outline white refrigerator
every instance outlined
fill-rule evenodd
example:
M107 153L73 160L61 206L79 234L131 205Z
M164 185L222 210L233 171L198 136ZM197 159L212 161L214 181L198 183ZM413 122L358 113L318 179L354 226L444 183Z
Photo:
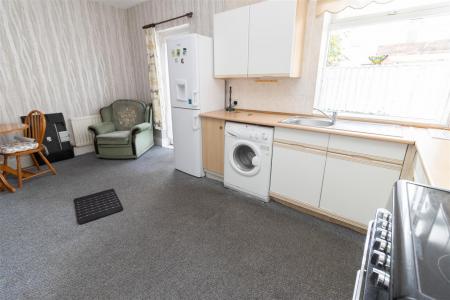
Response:
M172 115L173 138L175 161L175 168L188 174L198 177L204 177L202 159L202 141L200 113L224 108L224 80L214 79L213 64L213 42L211 38L195 34L189 34L172 37L167 40L167 50L170 92Z

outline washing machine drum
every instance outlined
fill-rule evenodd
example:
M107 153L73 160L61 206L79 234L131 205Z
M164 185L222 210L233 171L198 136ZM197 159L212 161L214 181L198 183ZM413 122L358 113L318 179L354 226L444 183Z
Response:
M248 176L252 176L258 173L260 169L260 154L259 150L257 146L247 142L242 141L235 143L231 150L230 157L230 162L234 169L240 174Z

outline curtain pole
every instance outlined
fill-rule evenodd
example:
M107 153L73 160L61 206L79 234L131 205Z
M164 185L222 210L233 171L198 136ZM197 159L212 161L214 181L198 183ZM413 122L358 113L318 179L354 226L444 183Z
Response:
M141 28L145 29L153 27L157 27L155 26L168 22L185 17L192 18L193 14L193 12L190 12L183 15L169 19L165 20L159 22L146 25Z

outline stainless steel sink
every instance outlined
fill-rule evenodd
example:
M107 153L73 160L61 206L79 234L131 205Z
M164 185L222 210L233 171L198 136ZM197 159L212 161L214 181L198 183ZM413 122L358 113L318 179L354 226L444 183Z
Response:
M312 118L292 117L291 117L280 122L280 123L294 125L310 126L317 127L328 127L334 125L335 122L332 120L327 120Z

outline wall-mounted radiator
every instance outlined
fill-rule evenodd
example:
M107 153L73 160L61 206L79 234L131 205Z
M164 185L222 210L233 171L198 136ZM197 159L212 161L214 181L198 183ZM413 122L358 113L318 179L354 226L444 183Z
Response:
M88 130L88 126L96 124L101 122L100 115L92 115L90 116L80 117L71 119L72 128L74 135L74 142L76 147L80 147L94 144L93 143L93 138L92 134Z

